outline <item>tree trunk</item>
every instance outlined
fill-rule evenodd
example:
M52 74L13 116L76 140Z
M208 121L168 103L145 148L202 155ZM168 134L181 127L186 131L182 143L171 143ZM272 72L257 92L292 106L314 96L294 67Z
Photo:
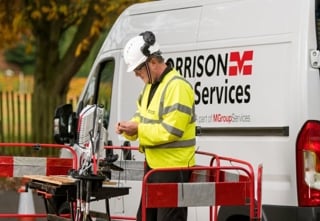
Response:
M40 86L35 86L34 91L32 98L32 132L33 142L42 143L54 143L53 136L53 122L54 112L57 107L62 104L66 103L65 95L59 97L58 94L52 94L51 90Z
M79 28L75 35L73 40L65 54L60 55L59 50L59 42L65 28L62 21L56 20L40 23L34 20L33 28L36 44L36 61L34 86L32 108L32 118L33 138L34 142L49 143L53 142L53 122L54 112L57 106L61 105L66 103L66 96L68 89L69 82L79 69L88 56L91 48L97 39L98 35L91 36L90 38L87 38L90 34L91 29L94 19L97 15L94 9L94 4L90 4L88 12L84 17L79 25ZM75 52L78 46L86 38L88 49L82 51L80 55L76 56Z
M61 28L59 24L52 22L54 23L48 23L38 27L38 34L36 40L36 66L34 76L34 86L32 100L32 132L33 142L42 143L53 143L53 122L54 112L57 106L65 103L67 87L65 90L58 93L53 89L57 83L57 70L59 62L59 42L61 35ZM58 151L47 151L48 155L54 155Z

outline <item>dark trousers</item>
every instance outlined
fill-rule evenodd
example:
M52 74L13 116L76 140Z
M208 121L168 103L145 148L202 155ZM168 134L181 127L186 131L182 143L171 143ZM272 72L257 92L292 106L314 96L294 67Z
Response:
M187 207L179 207L175 208L147 208L146 213L146 221L187 221ZM162 182L187 182L189 181L191 172L186 170L181 170L181 171L159 172L153 173L149 178L148 182L152 183L153 182L161 183ZM137 214L137 221L142 221L141 210L141 199L140 202L139 208ZM150 169L147 165L145 169L145 175Z

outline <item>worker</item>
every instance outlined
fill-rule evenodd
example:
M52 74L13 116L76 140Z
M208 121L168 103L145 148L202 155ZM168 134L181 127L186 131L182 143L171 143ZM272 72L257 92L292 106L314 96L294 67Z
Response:
M130 39L125 46L123 54L124 60L128 67L127 72L133 72L144 81L145 86L137 102L137 110L132 119L128 121L120 121L116 126L116 133L121 134L129 140L134 140L139 139L139 151L144 153L146 161L145 173L152 169L161 168L171 168L192 167L195 163L195 111L194 92L192 86L169 64L165 63L154 34L150 31L146 31ZM187 221L187 207L179 208L147 208L147 221ZM188 182L191 173L190 170L177 169L177 171L171 172L158 172L153 174L147 182ZM137 214L137 221L141 221L141 201Z

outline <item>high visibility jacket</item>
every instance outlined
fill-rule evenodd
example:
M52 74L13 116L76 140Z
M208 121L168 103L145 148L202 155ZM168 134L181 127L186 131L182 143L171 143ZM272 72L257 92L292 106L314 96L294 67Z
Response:
M183 167L193 166L195 162L195 113L194 94L192 86L174 69L167 73L161 81L152 99L148 106L148 98L151 87L151 83L146 85L137 103L137 112L131 120L139 123L137 136L132 136L124 135L127 139L132 140L139 138L139 150L145 153L147 164L152 168Z

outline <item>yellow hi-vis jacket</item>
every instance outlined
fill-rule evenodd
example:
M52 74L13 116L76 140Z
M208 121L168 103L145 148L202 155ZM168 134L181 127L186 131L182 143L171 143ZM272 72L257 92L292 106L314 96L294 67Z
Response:
M163 77L148 107L148 98L151 87L151 83L146 85L137 103L137 112L131 120L139 123L137 135L133 136L123 135L130 140L135 140L139 137L139 150L145 153L146 160L150 168L186 167L195 165L195 109L193 88L177 71L173 69Z

